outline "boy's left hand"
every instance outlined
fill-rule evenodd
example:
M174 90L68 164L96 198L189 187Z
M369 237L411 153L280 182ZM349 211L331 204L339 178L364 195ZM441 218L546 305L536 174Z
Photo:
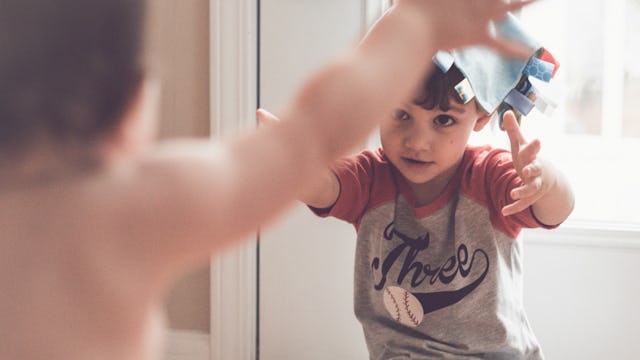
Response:
M526 209L530 206L534 204L548 192L552 186L553 182L553 171L548 171L543 161L537 157L541 147L540 141L536 139L530 142L526 141L521 133L514 114L511 110L504 114L503 126L508 135L510 140L513 163L516 171L523 181L523 185L519 187L512 189L510 195L514 202L502 208L502 214L506 216L512 215Z

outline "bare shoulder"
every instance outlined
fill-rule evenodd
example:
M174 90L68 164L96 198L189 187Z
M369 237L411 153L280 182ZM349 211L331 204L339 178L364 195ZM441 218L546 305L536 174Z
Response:
M0 331L11 348L0 350L22 355L6 358L37 358L49 356L74 359L92 357L91 351L96 349L90 345L109 337L112 358L135 358L127 354L135 350L127 344L142 344L137 330L141 324L148 322L149 316L145 309L159 294L160 284L149 267L144 266L144 258L132 250L136 245L126 241L135 240L123 225L126 214L119 213L125 201L119 197L125 193L109 184L113 180L93 177L44 186L18 189L0 194L0 283L3 290L0 296L0 316L3 320ZM56 353L68 350L60 344L72 344L74 355ZM36 355L31 352L46 349L49 353ZM38 337L22 331L37 330ZM16 281L17 275L30 281ZM46 319L48 326L42 328L42 319ZM100 334L101 339L96 339L94 334Z

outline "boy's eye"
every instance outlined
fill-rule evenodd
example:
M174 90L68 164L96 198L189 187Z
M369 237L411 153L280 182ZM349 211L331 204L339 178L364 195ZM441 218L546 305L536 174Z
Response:
M442 114L438 116L433 120L436 125L443 127L447 127L452 125L456 122L455 121L451 116Z
M409 120L411 116L410 115L409 113L401 109L398 109L394 111L393 118L396 120L401 121L405 121Z

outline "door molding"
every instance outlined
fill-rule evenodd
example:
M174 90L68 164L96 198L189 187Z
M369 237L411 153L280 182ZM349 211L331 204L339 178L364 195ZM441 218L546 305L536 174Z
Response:
M257 104L257 59L258 55L257 28L258 0L209 0L210 22L210 87L211 133L213 138L232 135L240 130L256 126L255 111ZM232 251L228 251L212 259L211 263L210 360L224 360L228 359L249 360L256 359L257 270L256 233Z

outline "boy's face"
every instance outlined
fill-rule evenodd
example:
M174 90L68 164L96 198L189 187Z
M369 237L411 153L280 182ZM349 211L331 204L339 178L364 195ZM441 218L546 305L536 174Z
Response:
M395 110L393 114L382 123L380 130L381 142L387 157L407 180L413 184L424 184L436 179L446 177L445 182L454 173L461 160L472 130L479 131L486 125L490 118L477 108L475 100L463 105L451 100L449 111L443 111L437 107L431 110L427 110L418 105L412 103Z

